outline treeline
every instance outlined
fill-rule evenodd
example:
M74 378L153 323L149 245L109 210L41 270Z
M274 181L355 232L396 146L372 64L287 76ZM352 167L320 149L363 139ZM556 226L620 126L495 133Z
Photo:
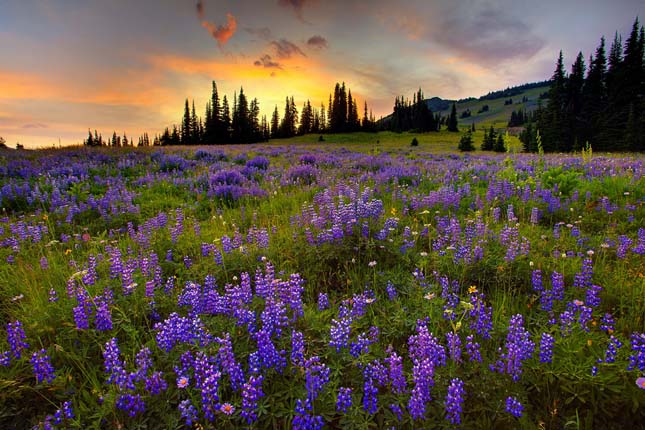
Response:
M88 132L88 137L83 142L84 145L93 147L98 146L125 147L134 147L134 139L128 139L127 135L124 131L123 136L119 135L114 131L111 138L104 139L95 129L93 134L89 129ZM146 133L138 137L137 146L150 146L150 140L148 134ZM154 145L158 145L158 137L155 137Z
M442 116L438 113L434 114L428 104L424 97L423 93L420 88L413 96L412 101L402 96L396 97L392 114L387 117L380 120L377 124L377 129L398 132L410 131L425 132L435 132L440 130L441 126L447 125L449 131L457 131L457 116L455 104L453 102L451 114L447 118Z
M293 97L286 97L282 117L277 104L269 122L265 115L261 116L258 98L249 99L242 88L233 97L233 102L231 107L226 94L221 99L216 84L213 80L211 96L205 107L205 113L203 117L197 115L194 101L185 100L182 119L179 123L166 128L161 135L155 135L151 144L155 146L229 144L262 142L274 138L285 138L312 133L340 133L360 131L377 131L377 123L366 101L363 105L362 117L359 117L358 102L345 83L336 83L333 94L330 93L327 109L323 102L318 109L312 106L310 100L305 101L299 113ZM88 146L134 146L132 140L128 140L126 135L118 136L114 133L112 139L105 139L95 131L83 143ZM139 138L137 146L149 146L151 142L146 133Z
M616 33L607 57L604 36L594 54L590 57L588 70L583 53L579 53L568 74L565 70L561 51L552 78L546 107L539 106L535 114L535 120L529 123L521 137L526 151L537 152L539 140L545 152L579 150L589 143L594 150L607 151L645 151L645 57L645 30L636 19L624 44L620 35Z
M513 97L522 93L528 90L540 87L547 86L549 83L549 81L543 81L539 82L529 83L513 87L509 87L503 90L494 91L480 97L479 100L492 100L502 98L506 98ZM458 101L461 102L462 100Z

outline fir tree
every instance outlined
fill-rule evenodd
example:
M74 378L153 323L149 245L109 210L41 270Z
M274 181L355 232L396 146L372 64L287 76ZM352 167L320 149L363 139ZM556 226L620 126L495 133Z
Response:
M452 108L450 115L448 119L447 126L448 131L454 132L458 132L458 123L457 116L456 105L457 104L453 103Z

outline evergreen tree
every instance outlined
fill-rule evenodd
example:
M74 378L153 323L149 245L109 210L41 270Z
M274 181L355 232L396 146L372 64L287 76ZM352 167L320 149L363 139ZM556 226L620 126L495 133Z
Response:
M498 152L505 152L506 150L505 144L504 137L501 133L499 133L495 142L495 144L493 148L493 151Z
M487 133L485 130L483 141L481 145L481 150L488 151L492 151L494 147L496 139L496 134L494 129L492 125L491 125L489 130Z
M279 117L278 108L276 104L272 117L271 122L271 127L270 134L271 138L275 138L279 137L280 132L279 127L280 122L279 121Z
M565 141L567 140L565 126L567 122L565 116L566 94L566 77L564 69L563 56L562 51L560 51L555 70L551 79L551 86L549 92L549 102L540 119L539 128L544 131L543 144L545 152L549 152L562 150Z
M472 135L470 130L469 130L461 136L460 141L458 147L459 150L463 152L468 152L476 150L475 149L475 145L474 147Z
M448 131L454 132L458 132L458 124L456 108L456 104L454 103L453 102L452 109L450 115L448 119L447 127Z
M194 99L192 102L192 107L190 123L190 140L189 144L196 145L200 144L201 137L200 134L200 127L198 118L196 114Z
M221 138L219 138L218 143L226 143L230 142L231 128L231 118L228 100L226 95L224 95L222 100L221 119Z
M190 143L191 135L191 115L190 111L189 102L187 97L185 101L184 114L181 129L181 145L187 145Z

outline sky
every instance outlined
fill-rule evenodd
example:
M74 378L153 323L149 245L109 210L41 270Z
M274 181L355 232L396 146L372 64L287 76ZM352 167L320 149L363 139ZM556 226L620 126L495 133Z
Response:
M193 100L201 116L215 80L221 97L226 94L230 101L242 86L247 97L259 99L262 114L269 118L276 104L282 114L285 96L293 96L299 109L308 98L314 107L326 103L336 81L347 83L361 109L365 100L377 118L390 113L397 94L410 97L420 87L426 96L454 99L476 96L511 86L550 78L560 49L568 69L580 50L588 59L604 34L610 44L616 31L626 36L636 16L645 19L644 0L445 0L181 0L0 0L0 134L10 147L19 142L28 148L78 144L87 136L88 127L110 137L113 131L136 138L145 131L152 136L180 120L185 98Z

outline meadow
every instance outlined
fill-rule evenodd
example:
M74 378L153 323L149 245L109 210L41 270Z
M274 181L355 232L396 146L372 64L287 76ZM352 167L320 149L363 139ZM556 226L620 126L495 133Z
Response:
M418 136L419 146L410 147L411 134L381 133L298 138L259 145L132 149L84 148L3 152L0 161L0 427L4 429L172 429L193 428L504 429L645 428L645 157L587 153L561 155L456 153L459 135L444 132Z

